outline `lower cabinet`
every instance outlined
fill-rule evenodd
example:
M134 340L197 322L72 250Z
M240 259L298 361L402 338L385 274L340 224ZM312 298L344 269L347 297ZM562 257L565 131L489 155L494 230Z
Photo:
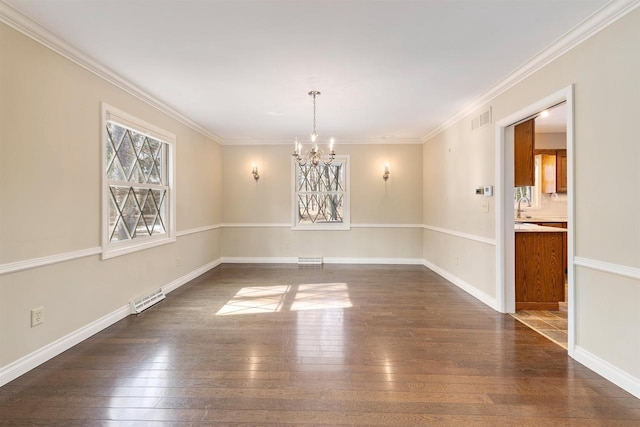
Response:
M515 252L516 256L515 269L515 288L516 310L558 310L560 301L565 301L563 246L565 232L515 232Z
M563 250L562 254L563 264L563 271L565 275L567 274L568 264L567 236L567 233L563 233ZM567 228L567 222L532 222L538 225L551 227L562 228Z

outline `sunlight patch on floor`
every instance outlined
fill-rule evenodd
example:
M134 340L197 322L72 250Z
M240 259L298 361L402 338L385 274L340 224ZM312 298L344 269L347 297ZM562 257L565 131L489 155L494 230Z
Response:
M348 308L353 306L348 291L347 283L321 283L317 284L283 285L279 286L256 286L243 288L216 313L216 315L224 315L270 313L285 311L318 310L336 308Z

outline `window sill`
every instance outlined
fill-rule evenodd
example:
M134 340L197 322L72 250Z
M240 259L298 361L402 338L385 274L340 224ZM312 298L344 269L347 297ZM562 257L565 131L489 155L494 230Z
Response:
M177 238L164 236L160 238L146 239L142 242L136 243L125 242L128 244L113 244L108 247L103 247L102 256L102 260L104 260L115 257L132 253L167 244L175 242Z
M321 225L296 225L291 227L291 230L296 231L348 231L351 229L350 224L344 224L334 225L325 224Z

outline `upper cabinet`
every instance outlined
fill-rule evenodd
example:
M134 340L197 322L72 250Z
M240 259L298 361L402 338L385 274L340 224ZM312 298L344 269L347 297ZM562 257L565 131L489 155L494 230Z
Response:
M514 187L531 186L535 186L534 152L535 140L535 123L534 118L515 126L514 137Z
M549 194L552 193L567 193L567 153L566 149L554 150L546 150L535 150L534 155L541 155L541 192Z
M556 159L556 192L561 193L567 193L567 150L557 150Z

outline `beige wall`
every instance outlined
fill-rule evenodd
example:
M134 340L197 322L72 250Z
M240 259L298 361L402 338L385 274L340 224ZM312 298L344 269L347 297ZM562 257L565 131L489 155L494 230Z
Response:
M262 224L262 227L225 227L223 231L223 257L282 257L315 256L350 258L422 258L422 230L415 224L422 224L422 145L336 145L337 154L350 156L350 183L351 221L353 228L349 231L292 231L290 226L292 217L291 180L291 145L277 145L243 146L223 146L223 179L225 191L223 197L223 220L225 224ZM390 162L391 176L386 183L382 178L385 162ZM250 172L252 163L259 166L260 179L256 182ZM408 228L387 228L369 227L373 225L415 225ZM309 238L317 241L310 245ZM367 228L357 228L365 224Z
M0 265L9 263L93 248L100 246L101 214L101 101L110 104L176 135L177 231L183 231L217 224L222 220L221 199L221 152L218 144L119 89L81 67L0 23L0 100ZM0 276L0 368L128 304L131 299L167 284L221 257L219 229L181 236L174 243L103 261L96 255ZM34 328L30 328L30 309L44 305L45 323Z
M0 368L124 306L131 298L166 284L219 258L270 258L318 255L348 259L423 259L491 298L495 297L495 199L474 195L474 188L495 183L495 131L493 125L470 132L470 115L422 145L336 145L338 153L351 155L351 231L311 232L291 231L290 145L223 147L11 29L0 24L1 61L0 70L0 264L97 247L100 243L100 104L101 100L177 135L177 231L225 223L227 227L182 236L174 243L101 262L98 255L0 276ZM636 10L479 109L492 106L494 122L568 85L575 84L576 257L640 269L640 192L640 130L636 125L640 116L640 10ZM640 281L586 267L576 267L577 345L627 374L640 379L640 310ZM29 309L45 305L45 324L29 328ZM384 161L391 164L391 179L385 183L381 177ZM253 161L259 165L261 177L256 183L249 172ZM375 227L371 225L408 225L404 227ZM479 207L487 202L489 213ZM410 225L425 224L426 229Z
M554 133L535 133L535 149L567 149L566 132L556 132Z
M637 125L640 115L640 8L632 12L479 109L491 106L495 122L571 84L575 84L575 256L586 260L590 267L576 267L576 345L639 381L640 372L640 280L599 271L593 265L601 261L620 268L640 268L640 223L637 219L640 211L640 129ZM479 199L471 191L476 185L494 182L495 126L489 126L474 132L469 131L470 115L425 143L424 156L424 224L485 237L495 238L494 201L491 197L489 214L481 213L477 207ZM439 256L433 262L458 277L467 277L470 284L484 291L495 273L487 270L475 276L469 259L481 259L495 264L495 254L490 256L485 247L462 242L459 237L445 234L436 239L425 232L424 247L425 258ZM463 257L457 266L451 260L457 256Z
M424 144L424 224L493 239L495 224L494 207L495 197L486 197L475 194L475 189L485 185L493 185L495 181L493 139L493 128L489 125L471 132L470 117L457 123ZM483 203L489 203L489 212L483 212L480 208Z

